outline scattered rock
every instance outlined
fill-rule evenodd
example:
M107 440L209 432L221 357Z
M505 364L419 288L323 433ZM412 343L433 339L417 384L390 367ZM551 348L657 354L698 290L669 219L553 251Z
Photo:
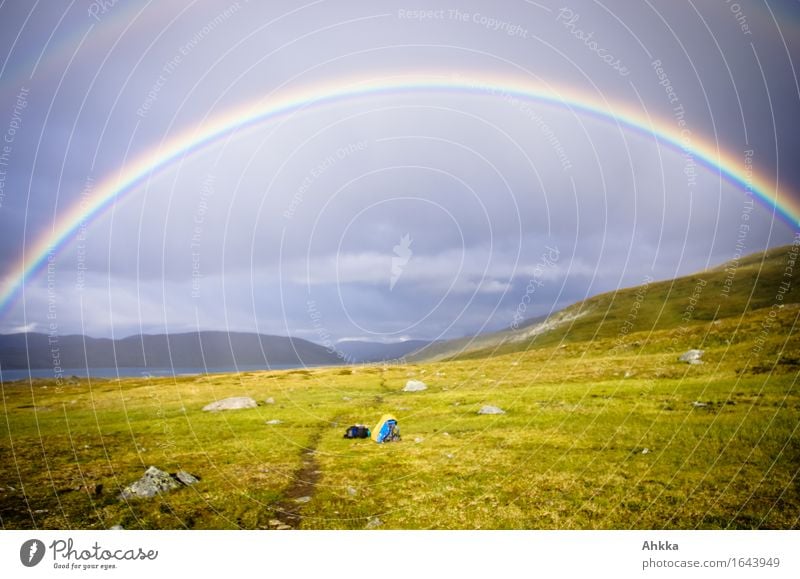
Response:
M418 444L423 442L424 440L424 438L420 437L416 437L414 440L414 442Z
M215 401L205 406L202 410L208 412L215 412L225 410L230 410L251 408L255 408L258 406L256 401L249 397L232 397L226 399Z
M126 487L123 490L120 496L121 499L141 498L151 498L159 494L180 488L181 483L169 474L159 469L154 466L150 466L139 480Z
M268 425L275 425L282 424L282 421L278 419L274 419L264 422Z
M356 489L353 487L348 487L347 489L347 493L351 496L356 496L358 493L357 489Z
M118 524L109 528L109 530L125 530L123 526L119 524Z
M274 404L275 402L274 398L272 397L270 397L264 400L265 405L266 404Z
M269 526L274 527L278 527L284 524L283 522L277 519L271 519L269 522Z
M691 405L695 408L701 408L706 407L709 405L706 403L698 401L694 401Z
M641 452L641 454L649 454L651 452L649 448L643 448Z
M276 530L292 530L292 528L291 526L284 524L282 524L277 527L276 526Z
M189 473L184 470L179 470L175 475L175 477L178 481L187 486L194 484L199 482L199 478Z
M505 411L496 406L484 405L478 412L478 414L483 415L490 415L505 414Z
M383 524L381 520L377 517L370 517L366 525L367 530L368 529L373 529L379 527Z
M704 353L704 350L694 349L690 349L681 355L678 359L679 361L694 365L704 363L701 359Z
M296 503L301 504L308 503L313 498L310 496L305 496L297 498L295 500Z
M633 372L629 371L626 371L624 374L624 378L629 378L633 376L634 375Z
M424 382L416 380L408 380L403 390L405 392L415 392L427 390L427 386Z
M446 431L442 433L443 436L448 437L451 435Z

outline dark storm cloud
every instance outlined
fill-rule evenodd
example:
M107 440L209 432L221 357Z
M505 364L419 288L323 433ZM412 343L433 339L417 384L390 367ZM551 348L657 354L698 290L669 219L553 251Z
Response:
M267 123L184 158L142 184L76 236L58 256L58 330L99 335L225 327L319 338L324 331L335 337L450 337L509 326L533 276L542 283L526 313L537 316L599 292L642 282L647 275L662 279L716 265L734 254L743 213L748 213L747 252L790 242L792 231L719 175L700 166L689 180L684 155L655 138L564 107L533 103L528 106L477 89L470 94L387 94L328 104ZM744 18L725 3L502 3L461 2L440 7L348 2L261 4L242 1L158 7L121 3L92 18L84 6L62 12L35 10L12 52L10 43L28 12L3 6L3 49L9 58L0 93L0 130L4 130L20 85L31 93L14 147L1 214L0 272L6 273L22 252L80 198L89 178L95 184L167 137L277 89L353 77L369 78L424 71L438 74L515 75L558 88L568 87L591 102L619 102L676 128L678 104L692 136L715 142L744 165L748 150L761 174L776 175L787 189L798 191L796 118L800 108L790 54L796 53L797 20L774 15L760 4L739 2ZM24 297L3 318L1 330L46 326L48 308L47 281L41 276L29 280ZM31 78L29 72L52 32L54 41ZM667 93L655 70L657 60L675 93ZM542 269L542 258L554 252L559 256Z

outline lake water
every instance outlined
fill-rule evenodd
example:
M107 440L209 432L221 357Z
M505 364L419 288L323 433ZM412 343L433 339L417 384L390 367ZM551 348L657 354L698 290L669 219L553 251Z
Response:
M67 368L63 370L62 379L68 379L72 376L99 378L151 377L180 376L223 373L229 373L300 368L305 366L285 365L274 365L269 368L263 365L242 365L237 367L233 366L200 368L196 367L160 368L127 367L109 368ZM34 378L55 379L56 377L52 369L0 369L0 379L5 382Z

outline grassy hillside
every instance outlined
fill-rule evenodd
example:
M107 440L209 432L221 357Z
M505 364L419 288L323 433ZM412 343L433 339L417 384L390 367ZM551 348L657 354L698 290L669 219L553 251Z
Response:
M344 367L192 377L79 382L62 386L46 382L3 384L0 431L0 521L4 528L216 528L276 529L451 528L591 529L596 528L800 528L800 390L799 307L795 288L775 302L790 254L784 248L742 264L735 280L758 279L750 298L743 281L735 288L737 309L717 296L720 269L702 274L707 283L688 323L683 320L697 276L651 286L639 301L638 315L626 332L618 317L628 315L637 298L625 292L600 296L581 305L590 313L532 341L506 344L508 352L492 356L403 365ZM138 478L150 464L173 473L182 468L201 477L200 483L152 499L119 501L120 489ZM342 439L346 426L359 422L375 423L384 411L398 416L403 442L383 445ZM244 395L275 402L251 409L208 414L200 409L214 399ZM703 365L688 365L676 359L686 348L706 349ZM402 387L411 378L426 381L427 391L406 394ZM485 403L504 408L506 415L477 415Z
M782 291L781 283L792 281L800 270L800 263L795 267L791 260L798 256L789 245L743 258L700 273L672 280L652 283L602 294L573 305L551 316L549 327L547 321L514 331L508 331L438 344L435 350L427 350L427 359L480 358L492 355L524 351L530 348L611 338L620 340L633 333L646 333L677 329L692 331L711 321L738 319L744 324L749 315L758 310L768 314L773 305L800 303L800 283L792 283ZM650 343L655 347L663 347L662 343Z

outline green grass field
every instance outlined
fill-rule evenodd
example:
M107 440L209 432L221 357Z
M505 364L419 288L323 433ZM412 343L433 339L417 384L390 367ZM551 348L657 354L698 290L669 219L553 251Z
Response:
M634 307L635 290L593 299L608 311L590 329L584 317L574 329L485 352L429 362L154 379L82 380L59 386L46 380L3 384L0 429L0 513L3 528L140 528L269 529L286 520L287 508L299 516L294 526L305 529L657 529L800 528L800 343L797 326L800 310L795 287L778 300L758 297L774 295L788 254L785 248L771 257L770 276L740 275L758 299L745 299L747 286L740 280L735 304L719 316L719 288L710 282L689 319L684 319L696 277L670 282L672 289L651 286L627 332L620 323ZM139 478L150 464L173 473L181 468L202 477L198 484L147 500L119 501L120 489ZM398 417L403 442L381 445L341 438L347 426L360 422L374 424L385 411ZM253 409L211 413L200 411L206 403L231 395L275 400ZM688 348L706 349L703 365L689 365L676 360ZM402 393L406 380L425 380L428 391ZM484 403L502 407L505 415L477 415ZM300 491L311 500L296 503Z

